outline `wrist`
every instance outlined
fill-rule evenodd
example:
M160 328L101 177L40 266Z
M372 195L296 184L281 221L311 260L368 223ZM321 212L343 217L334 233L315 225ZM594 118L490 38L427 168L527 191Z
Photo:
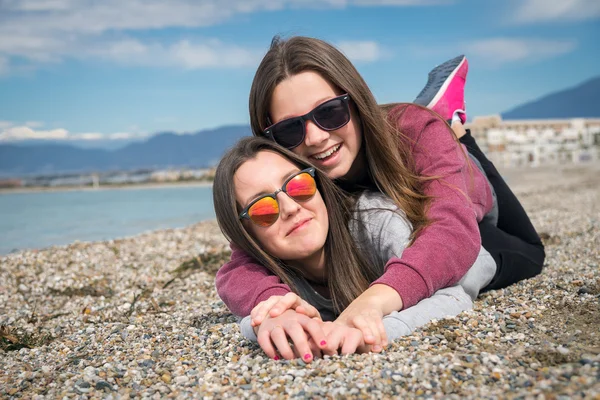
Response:
M375 284L370 287L365 293L369 292L370 300L374 306L381 311L383 315L387 315L394 311L400 311L403 307L403 302L399 293L393 288L384 284Z

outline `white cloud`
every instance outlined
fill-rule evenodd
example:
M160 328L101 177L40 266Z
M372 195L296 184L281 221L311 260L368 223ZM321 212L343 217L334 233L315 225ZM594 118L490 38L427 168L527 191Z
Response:
M21 141L34 140L72 141L79 140L77 141L112 140L139 139L150 136L146 133L136 132L122 132L107 134L94 132L82 133L72 133L67 130L62 128L49 130L37 130L29 126L24 125L16 126L9 121L0 121L0 143L17 142ZM41 126L41 123L35 123Z
M330 8L431 5L451 3L455 0L218 0L102 0L0 0L0 74L7 74L12 69L30 69L43 64L60 62L68 58L92 59L97 58L128 64L189 68L238 67L255 66L265 49L249 49L204 38L185 37L171 43L158 43L138 40L134 38L135 33L168 28L198 28L216 25L237 15L288 8ZM373 60L381 55L377 47L365 45L361 53L356 53L356 60ZM19 57L18 67L10 63L13 57ZM23 66L23 61L30 63Z
M478 57L485 63L492 66L498 66L511 63L522 62L532 62L552 58L572 51L578 46L576 42L569 40L552 40L525 38L491 38L461 44L460 51L470 56Z
M0 134L0 141L16 141L20 140L43 139L62 140L67 139L69 134L67 130L63 129L43 130L36 131L29 127L25 126L14 126L3 130Z
M344 41L337 43L337 47L351 60L354 62L374 62L384 57L387 53L377 42L371 41Z
M518 23L525 23L546 22L577 21L598 18L600 17L600 0L520 0L517 4L512 20Z

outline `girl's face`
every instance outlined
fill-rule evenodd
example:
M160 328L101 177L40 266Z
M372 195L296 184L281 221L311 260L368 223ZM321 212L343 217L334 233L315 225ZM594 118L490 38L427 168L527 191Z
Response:
M363 167L364 161L359 157L362 140L362 134L360 130L360 122L352 107L350 123L335 131L324 131L311 121L305 121L306 136L303 143L293 149L293 152L308 159L332 179L343 178L351 178L359 169ZM322 103L342 94L337 91L335 87L317 73L308 71L287 78L278 84L273 93L270 106L270 114L273 124L288 118L306 114Z
M328 231L328 213L324 202L318 190L316 194L307 201L297 202L281 191L276 196L279 206L279 218L271 225L267 227L258 226L248 219L244 219L243 223L246 229L262 246L265 251L275 257L299 266L311 276L321 279L324 275L324 246ZM297 166L279 154L269 151L260 151L256 157L245 162L239 167L234 176L234 181L236 200L243 209L251 202L262 195L274 192L281 188L287 179L300 170Z

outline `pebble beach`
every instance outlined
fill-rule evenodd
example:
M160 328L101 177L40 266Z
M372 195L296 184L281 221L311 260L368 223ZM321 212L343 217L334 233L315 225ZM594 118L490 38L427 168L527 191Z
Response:
M55 398L210 398L441 398L600 399L600 163L576 166L502 171L529 214L546 245L546 267L541 275L500 290L481 294L473 310L452 318L433 321L413 334L395 341L383 353L327 357L306 364L301 360L270 360L258 346L241 337L235 318L215 293L214 282L215 271L229 258L229 247L213 220L178 229L163 230L111 241L73 244L0 256L0 397L36 399Z

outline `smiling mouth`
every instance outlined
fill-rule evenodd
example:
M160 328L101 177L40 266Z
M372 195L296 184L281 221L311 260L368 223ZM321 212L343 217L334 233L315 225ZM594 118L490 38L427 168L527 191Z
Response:
M340 149L342 144L340 143L339 143L320 153L315 154L310 157L314 158L320 161L324 160L330 157L334 154Z
M288 232L286 236L288 236L293 233L299 228L311 221L311 218L307 218L295 224L292 229Z

